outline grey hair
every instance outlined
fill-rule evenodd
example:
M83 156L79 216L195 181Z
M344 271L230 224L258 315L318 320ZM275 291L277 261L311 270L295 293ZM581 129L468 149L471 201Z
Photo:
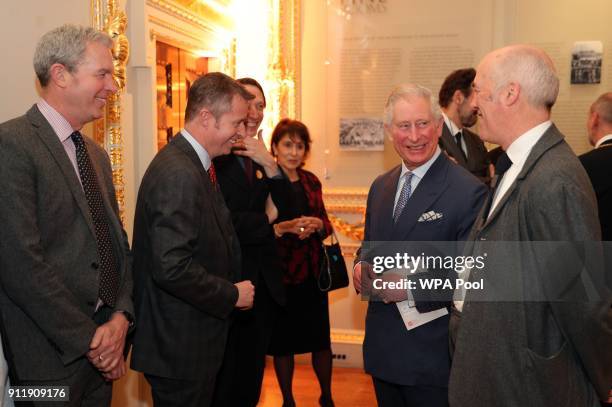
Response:
M551 109L556 101L559 90L559 79L551 59L544 51L534 47L522 45L509 47L506 51L497 55L496 62L492 65L491 78L495 86L495 93L511 82L519 83L522 92L526 97L527 102L533 107Z
M599 96L597 100L592 104L591 108L591 112L597 112L602 120L608 124L612 124L612 92L608 92Z
M37 44L33 60L34 70L42 87L46 87L50 80L50 69L52 65L58 63L64 65L69 72L74 72L83 60L87 44L93 42L98 42L110 49L113 45L112 39L105 33L90 27L79 26L70 24L65 24L50 31L43 35Z
M389 96L385 105L383 121L386 126L390 125L393 119L393 109L398 100L402 99L406 100L415 97L419 97L428 100L430 103L430 110L433 118L437 121L442 117L441 111L436 99L429 89L420 85L414 84L402 84L395 87Z

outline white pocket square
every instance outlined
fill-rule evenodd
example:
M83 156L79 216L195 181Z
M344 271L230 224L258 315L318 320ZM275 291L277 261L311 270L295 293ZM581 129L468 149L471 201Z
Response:
M418 222L428 222L433 221L439 219L443 217L442 213L435 212L433 211L429 211L424 213L418 218Z

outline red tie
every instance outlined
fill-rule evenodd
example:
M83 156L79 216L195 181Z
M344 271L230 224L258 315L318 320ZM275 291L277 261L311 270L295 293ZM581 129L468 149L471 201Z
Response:
M243 163L244 161L244 167L247 178L249 184L252 184L253 180L253 163L251 159L247 157L245 157Z
M211 161L211 164L207 172L208 172L209 177L212 184L215 190L217 189L217 180L215 168L213 163Z

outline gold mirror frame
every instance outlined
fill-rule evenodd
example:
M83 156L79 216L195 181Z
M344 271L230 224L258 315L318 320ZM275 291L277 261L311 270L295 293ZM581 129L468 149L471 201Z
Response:
M117 92L108 97L106 107L105 117L94 122L93 129L93 139L106 150L110 157L114 185L122 223L124 223L125 201L125 187L123 167L123 138L121 124L121 115L122 111L121 100L121 95L126 85L126 66L129 55L129 42L125 34L127 25L127 17L124 11L119 8L116 0L91 0L91 23L94 28L106 32L113 40L114 44L112 49L114 70L114 77L119 88Z

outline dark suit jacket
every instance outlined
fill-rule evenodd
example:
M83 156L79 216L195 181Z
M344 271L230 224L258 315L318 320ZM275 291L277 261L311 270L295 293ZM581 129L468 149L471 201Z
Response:
M74 373L79 363L73 363L84 356L97 327L92 318L98 296L99 280L99 261L94 227L84 193L74 168L57 136L37 107L33 106L25 115L0 125L0 226L0 311L3 327L2 338L5 344L4 351L12 369L11 376L21 381L60 379ZM121 281L116 306L133 314L131 263L126 236L119 221L110 165L106 152L89 139L85 139L91 162L96 172L109 222L114 250L120 263Z
M453 241L465 239L482 204L486 193L486 187L464 169L454 164L442 153L431 166L408 201L397 224L393 223L394 200L401 171L401 165L380 176L373 182L368 195L364 241ZM375 377L395 384L446 387L450 368L450 360L448 344L448 316L442 317L420 327L407 331L396 305L370 301L367 313L364 346L364 361L366 371ZM430 210L443 215L440 219L428 222L418 222L419 217ZM368 255L362 249L359 260L367 259Z
M465 128L463 130L463 138L465 142L467 150L467 161L463 156L460 149L445 122L444 124L442 134L439 140L439 145L447 154L455 159L457 163L466 169L487 185L489 181L489 162L487 156L487 150L484 144L476 134Z
M599 215L602 231L602 240L607 241L612 241L612 140L608 140L602 144L599 148L593 150L580 156L580 160L588 175L594 188L597 199L599 211Z
M232 311L238 298L238 292L233 283L240 277L240 251L228 211L219 192L215 191L205 170L194 149L182 135L178 135L156 155L146 171L139 190L135 218L133 247L134 253L135 304L139 324L134 335L131 367L138 371L162 377L189 380L209 378L217 373L223 357L229 323L228 317Z
M600 397L607 395L612 379L612 319L610 294L601 283L590 288L598 295L588 297L583 282L588 276L575 263L574 242L589 242L583 249L594 246L600 238L595 196L585 171L557 128L553 125L533 147L519 175L488 218L481 214L470 235L471 253L482 253L482 246L495 241L504 242L502 247L512 246L511 242L521 242L521 252L504 257L481 273L473 270L469 279L484 279L485 286L515 286L523 301L472 301L469 291L464 305L454 353L449 392L450 405L459 407L502 406L597 406L597 391ZM592 250L587 259L594 260L602 254ZM489 250L487 262L494 262L497 255ZM553 257L546 250L552 248Z
M216 157L214 163L218 180L226 205L230 211L234 227L240 243L242 258L242 279L250 279L256 287L264 281L272 298L280 305L285 305L285 292L282 280L282 273L273 230L265 212L265 204L269 193L279 211L279 218L286 218L286 213L289 206L290 192L290 184L284 176L279 179L270 179L266 177L263 168L253 161L252 183L249 184L245 171L240 162L238 157L234 155Z

